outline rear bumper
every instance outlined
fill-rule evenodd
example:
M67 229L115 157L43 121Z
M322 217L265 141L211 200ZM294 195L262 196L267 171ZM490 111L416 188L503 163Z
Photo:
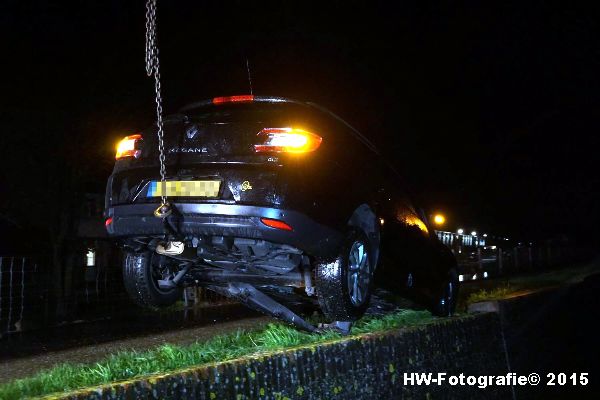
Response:
M192 237L201 235L220 236L260 239L293 246L312 256L330 258L336 255L343 237L340 232L317 222L304 214L294 211L235 204L222 204L174 203L176 210L169 218L169 223L181 236ZM149 237L169 235L170 231L163 220L152 215L158 204L132 204L109 207L105 215L113 220L107 227L108 236L115 238ZM263 224L259 218L269 218L283 221L292 227L292 231L274 229Z

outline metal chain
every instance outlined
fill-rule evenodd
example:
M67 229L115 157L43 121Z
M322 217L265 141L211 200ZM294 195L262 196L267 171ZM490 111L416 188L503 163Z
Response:
M157 120L156 124L157 128L159 155L161 186L161 205L154 214L156 215L167 213L169 207L167 202L166 191L166 173L164 143L164 135L162 113L163 115L159 63L159 55L157 43L156 22L156 18L157 0L148 0L146 4L146 72L149 77L153 75L155 82L155 96Z

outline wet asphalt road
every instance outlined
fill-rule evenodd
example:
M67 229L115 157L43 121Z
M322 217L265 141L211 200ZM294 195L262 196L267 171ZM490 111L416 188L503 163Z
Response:
M157 315L149 314L127 315L117 318L67 325L41 331L34 331L13 335L0 341L0 383L19 378L66 361L87 363L99 361L108 354L127 349L145 350L165 343L178 344L189 344L199 340L205 340L219 333L230 332L240 329L256 328L273 320L237 304L232 304Z

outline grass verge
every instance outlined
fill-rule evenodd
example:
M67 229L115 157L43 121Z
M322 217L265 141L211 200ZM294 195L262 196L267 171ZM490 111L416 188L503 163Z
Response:
M226 361L256 353L274 351L303 345L316 344L342 338L338 333L330 332L319 334L311 334L299 331L287 325L273 323L262 328L248 331L240 330L229 334L219 335L207 341L195 343L187 346L165 345L145 351L125 351L110 355L106 359L94 364L74 364L68 363L57 365L51 369L39 372L30 377L16 380L0 385L0 399L10 400L70 391L128 379L171 371L214 362ZM353 335L382 331L432 322L434 318L428 311L401 310L381 317L365 317L357 322L353 329Z
M512 288L508 283L506 287L498 287L490 290L482 289L474 293L471 293L467 299L467 304L471 304L479 302L497 300L505 298L519 290Z
M477 302L499 300L521 292L537 290L560 286L566 284L573 284L581 281L589 276L600 272L600 264L599 259L587 264L554 270L529 274L508 278L497 279L488 281L482 281L479 285L487 285L490 287L483 287L475 291L463 293L465 296L459 302L459 309L465 309L469 305Z

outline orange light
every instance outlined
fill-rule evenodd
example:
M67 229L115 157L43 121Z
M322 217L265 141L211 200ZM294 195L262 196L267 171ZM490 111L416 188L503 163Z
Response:
M409 225L410 225L418 227L421 231L425 233L429 233L428 229L426 225L422 220L415 216L413 216L406 218L405 222Z
M233 96L229 96L217 97L213 98L212 102L216 105L219 104L235 102L250 102L254 100L254 96L252 95L237 95Z
M287 127L285 128L264 128L258 133L258 137L261 139L261 143L253 145L256 152L277 152L300 153L312 152L318 149L323 139L319 135L300 129Z
M441 214L436 214L434 217L434 223L438 225L442 225L444 224L446 220L444 216Z
M425 223L419 218L416 215L406 211L397 211L397 220L406 225L416 227L424 233L428 234L429 232L427 227Z
M265 218L261 218L261 222L267 226L277 229L291 231L293 230L291 226L282 221L273 219Z
M117 146L115 158L118 160L127 157L133 157L137 158L141 154L140 150L135 148L137 141L142 139L142 135L140 134L133 135L127 136L120 141Z

